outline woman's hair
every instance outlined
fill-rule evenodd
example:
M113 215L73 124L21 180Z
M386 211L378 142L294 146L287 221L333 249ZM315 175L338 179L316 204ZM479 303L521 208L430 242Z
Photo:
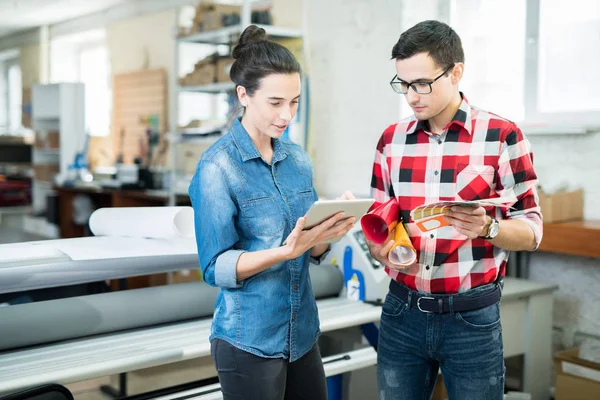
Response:
M232 52L232 56L235 60L231 68L230 73L231 80L237 85L245 88L248 95L252 96L259 87L261 79L270 74L284 74L301 73L300 65L292 53L285 47L268 39L265 30L254 25L250 25L243 32L238 43L234 48Z

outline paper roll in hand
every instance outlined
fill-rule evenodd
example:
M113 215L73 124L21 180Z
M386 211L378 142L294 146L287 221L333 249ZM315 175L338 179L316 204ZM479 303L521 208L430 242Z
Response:
M389 235L393 230L398 222L400 210L397 202L395 198L392 198L369 212L361 218L361 226L366 239L378 244L385 242Z
M402 223L400 222L395 226L394 245L388 254L388 260L393 264L400 266L408 266L413 264L416 260L416 251Z

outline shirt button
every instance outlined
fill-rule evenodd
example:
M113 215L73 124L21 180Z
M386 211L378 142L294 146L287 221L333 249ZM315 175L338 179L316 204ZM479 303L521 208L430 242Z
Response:
M439 173L440 172L436 170L434 173L435 176L436 174L436 177Z
M431 268L429 267L431 266L427 265L425 266L426 270L429 270Z
M293 322L294 321L296 320L296 315L294 314L293 313L291 318Z
M300 290L299 289L299 285L298 284L294 284L293 286L293 290L296 291Z
M430 238L433 239L434 238L434 234L430 234Z
M442 144L442 141L440 140L437 141L438 144Z

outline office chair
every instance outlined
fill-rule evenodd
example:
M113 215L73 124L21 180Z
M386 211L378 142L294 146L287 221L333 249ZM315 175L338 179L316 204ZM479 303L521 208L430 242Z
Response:
M72 393L64 386L56 384L47 384L24 390L10 394L4 397L0 396L0 400L74 400Z

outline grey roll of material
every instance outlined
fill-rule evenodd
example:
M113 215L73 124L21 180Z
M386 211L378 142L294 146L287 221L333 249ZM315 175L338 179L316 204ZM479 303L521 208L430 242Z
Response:
M321 265L319 266L310 266L309 272L314 295L316 299L335 296L339 294L342 289L344 284L343 279L343 274L337 266L333 265Z
M124 330L212 316L219 289L202 282L198 282L123 291L39 302L4 307L0 307L0 350L12 349L40 344ZM332 265L310 267L310 274L315 298L334 296L339 293L343 285L342 275L338 268Z
M210 286L203 282L198 282L139 289L31 303L0 308L0 350L9 349L111 332L203 317L212 315L218 289Z

